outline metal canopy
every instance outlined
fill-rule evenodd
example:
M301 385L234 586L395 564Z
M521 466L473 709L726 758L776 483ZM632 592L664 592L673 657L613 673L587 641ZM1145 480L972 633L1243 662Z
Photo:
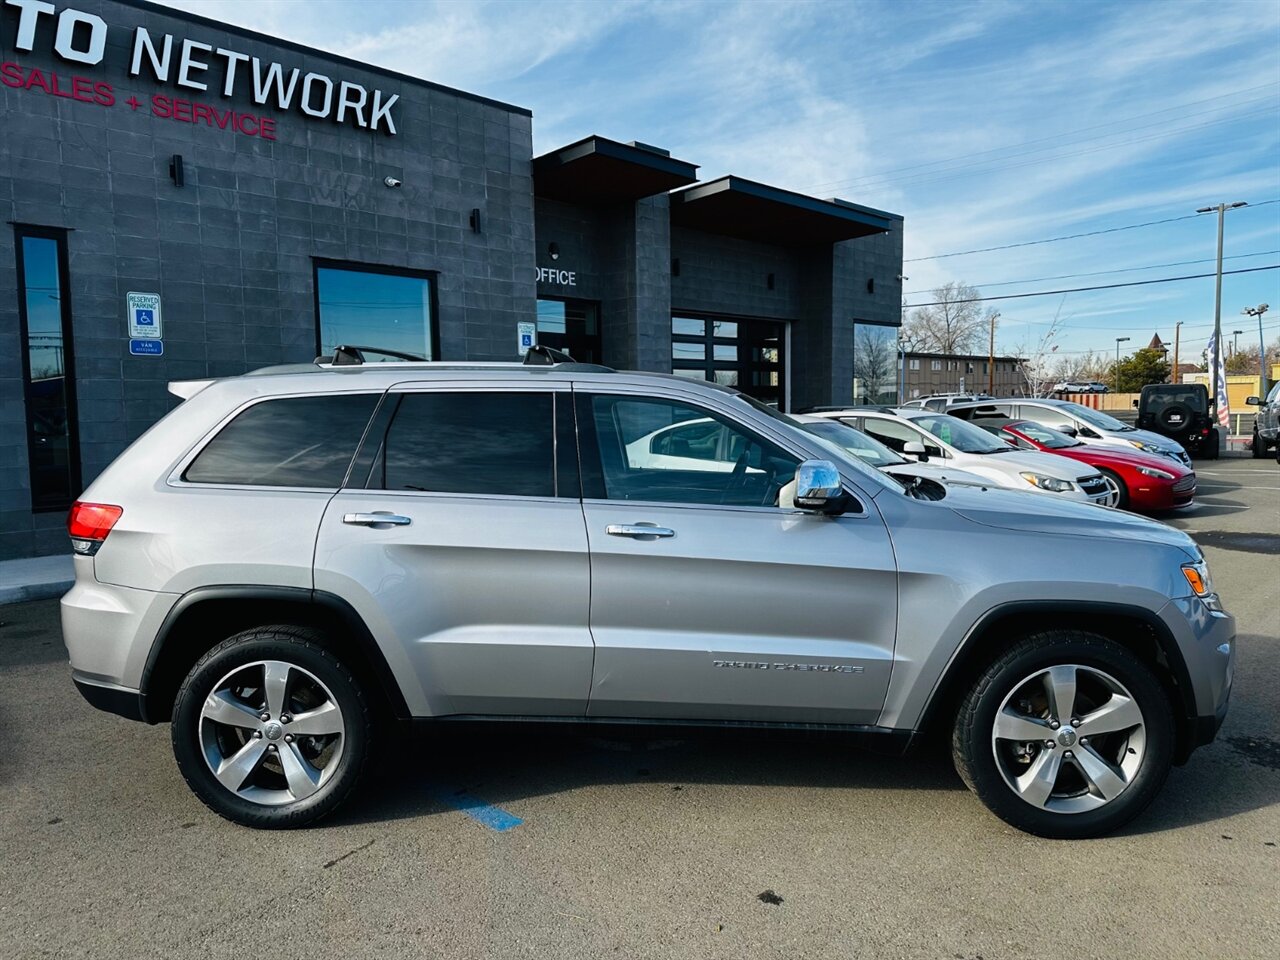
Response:
M696 182L697 165L678 160L658 148L635 144L625 144L595 135L533 159L534 188L536 196L576 203L597 204L636 200L663 193Z
M900 216L840 200L822 200L733 176L727 176L710 182L697 184L674 192L671 197L671 218L673 223L713 233L790 246L831 243L886 232L902 220Z

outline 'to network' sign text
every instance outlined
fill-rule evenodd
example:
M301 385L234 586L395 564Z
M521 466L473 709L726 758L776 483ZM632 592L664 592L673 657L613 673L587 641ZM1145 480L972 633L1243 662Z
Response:
M400 98L356 83L284 66L230 49L168 34L153 36L144 27L134 29L128 73L200 92L216 89L226 99L247 91L255 103L284 111L295 109L310 117L397 134L392 108ZM3 0L3 7L18 16L14 47L20 51L33 51L38 32L52 30L52 52L67 62L96 66L104 60L109 27L100 16L69 8L60 10L46 0ZM19 74L11 69L5 73L11 79ZM169 104L188 103L162 97Z

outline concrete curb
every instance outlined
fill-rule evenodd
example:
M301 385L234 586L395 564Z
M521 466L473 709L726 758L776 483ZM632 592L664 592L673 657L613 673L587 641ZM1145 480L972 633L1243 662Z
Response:
M0 605L61 597L74 584L74 569L71 555L63 555L4 561L0 561Z

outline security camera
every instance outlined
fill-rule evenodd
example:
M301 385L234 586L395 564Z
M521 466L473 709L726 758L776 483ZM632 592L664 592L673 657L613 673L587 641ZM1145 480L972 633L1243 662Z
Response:
M384 185L389 188L398 188L402 186L402 182L401 180L391 176L384 177Z

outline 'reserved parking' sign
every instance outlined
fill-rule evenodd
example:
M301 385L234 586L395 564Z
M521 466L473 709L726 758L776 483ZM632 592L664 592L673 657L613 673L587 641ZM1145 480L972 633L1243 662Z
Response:
M160 295L149 293L128 292L127 297L127 315L129 327L129 338L134 339L161 339L163 335L162 330L162 319L161 300Z

